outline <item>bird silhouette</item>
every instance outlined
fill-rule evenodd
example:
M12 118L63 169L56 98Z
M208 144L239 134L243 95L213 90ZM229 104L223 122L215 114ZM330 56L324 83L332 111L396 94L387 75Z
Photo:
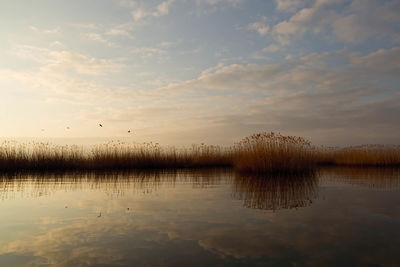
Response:
M131 130L128 130L128 133L131 133Z
M101 211L100 214L96 217L100 218L101 216Z
M101 127L103 127L103 125L101 124L98 125Z

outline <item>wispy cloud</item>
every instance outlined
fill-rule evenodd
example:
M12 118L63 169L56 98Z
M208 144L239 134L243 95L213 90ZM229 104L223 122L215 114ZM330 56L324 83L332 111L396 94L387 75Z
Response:
M87 36L87 38L93 41L105 44L106 45L111 47L115 47L118 46L114 43L109 41L103 37L104 36L98 33L89 33L85 35Z
M15 79L38 88L46 88L56 94L85 100L86 104L91 103L95 108L93 113L85 111L87 118L115 121L137 121L143 127L148 127L149 132L159 132L160 122L167 123L171 132L177 133L178 128L187 133L196 128L208 140L221 140L222 133L231 132L230 138L238 138L257 130L279 130L292 134L307 135L318 141L324 140L331 144L346 142L369 141L364 131L371 132L371 136L385 136L385 140L398 141L400 120L395 114L400 114L400 95L398 91L400 65L400 47L387 50L381 50L365 55L344 50L340 51L313 54L287 60L283 62L262 65L256 64L220 64L203 72L195 79L172 83L155 89L133 89L129 86L109 88L99 84L92 80L84 80L68 76L67 70L72 70L78 74L105 75L115 68L115 62L90 57L66 51L51 51L37 50L35 54L45 53L46 57L32 57L43 64L38 72L27 71L21 72L1 70L1 78ZM215 136L208 136L207 132L216 134L215 129L221 132ZM194 130L191 141L198 138Z
M145 8L141 7L134 8L131 12L132 18L133 16L134 21L139 21L149 17L159 17L164 16L168 14L170 8L175 1L176 0L165 0L156 6L152 8L154 10L146 10Z
M29 29L33 31L34 32L44 34L56 34L61 32L61 29L59 27L50 29L40 29L37 27L33 26L29 26Z
M307 33L318 35L328 35L331 33L340 41L348 43L359 43L371 38L384 38L390 41L399 42L400 36L394 25L400 21L400 16L393 11L400 9L400 5L398 1L380 2L354 0L350 1L342 0L328 1L322 0L318 0L310 7L301 9L292 16L288 20L280 22L273 27L273 32L282 45L290 43L292 39L301 37ZM278 8L287 7L280 1L278 1ZM376 19L370 20L371 16Z
M299 8L304 7L306 3L311 1L305 0L275 0L277 10L285 12L293 12L298 10Z
M133 38L131 31L133 27L133 24L129 23L123 23L125 24L121 24L113 26L107 30L106 29L106 33L107 35L116 36L121 36L129 38Z
M269 32L270 28L266 23L266 18L264 17L263 16L262 21L252 23L248 25L248 28L249 30L258 32L260 36L264 36Z

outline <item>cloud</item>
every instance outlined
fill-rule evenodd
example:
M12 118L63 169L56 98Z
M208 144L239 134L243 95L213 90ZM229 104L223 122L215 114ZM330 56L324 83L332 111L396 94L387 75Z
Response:
M106 33L107 35L116 36L121 36L126 37L131 39L133 37L130 31L133 27L133 24L129 23L124 23L126 24L122 24L116 25L107 30Z
M265 23L266 19L267 18L262 18L264 19L260 22L255 22L251 24L248 25L248 28L249 30L258 32L260 36L264 36L268 33L270 29L268 25Z
M51 29L40 29L34 26L29 26L30 29L34 32L44 34L55 34L60 33L61 29L59 27Z
M400 36L395 26L400 20L400 16L393 11L399 9L400 5L398 1L379 2L378 1L342 0L327 1L323 0L318 0L310 7L301 9L287 20L280 22L273 27L273 32L277 40L282 44L289 44L293 38L301 38L307 33L328 36L330 33L340 41L347 43L360 43L370 38L383 38L395 42L400 41ZM277 8L287 7L279 0ZM373 20L369 19L374 16Z
M104 38L101 34L97 33L88 33L86 36L91 40L97 42L105 44L108 46L112 47L116 47L117 45L112 42L111 42Z
M400 70L400 66L397 59L400 55L400 47L389 50L380 50L364 56L348 51L340 51L317 54L291 59L283 63L260 65L255 64L219 66L203 73L194 80L172 84L159 91L174 95L178 93L185 95L194 94L198 97L206 97L207 93L219 91L224 97L198 101L218 102L219 107L226 112L213 111L214 115L199 117L196 123L198 126L207 124L214 128L222 127L227 132L233 132L239 136L262 130L281 130L289 133L310 136L318 142L329 142L337 144L364 142L399 142L400 122L398 117L394 115L400 112L400 97L398 85L399 81L397 74Z
M29 60L37 64L36 69L30 68L18 71L7 69L0 69L1 75L7 80L17 81L23 84L25 89L36 91L38 94L45 93L46 97L54 97L50 93L57 95L67 101L69 97L84 103L83 99L87 99L87 103L91 103L93 99L100 99L111 94L109 89L93 78L99 79L100 77L118 73L124 66L116 60L102 59L92 57L72 51L62 50L52 50L25 45L16 47L14 54L23 60Z
M156 11L152 15L156 17L165 15L169 13L169 9L171 5L176 1L174 0L167 0L159 4L156 8Z
M142 20L149 17L159 17L167 15L171 6L175 1L176 0L165 0L156 6L154 11L148 11L141 7L137 8L130 12L135 22Z
M277 8L277 10L287 12L293 12L304 6L308 1L306 0L275 0Z
M118 61L95 58L69 51L53 51L31 47L20 47L17 53L23 58L32 60L40 65L37 71L22 71L0 70L2 79L17 80L28 86L53 92L48 97L59 97L93 105L93 109L83 111L87 119L96 120L100 119L118 122L137 122L137 126L146 129L146 136L157 136L157 140L175 140L191 142L208 140L213 143L230 144L243 136L254 132L272 130L309 137L317 143L333 144L399 142L400 122L398 116L400 109L399 79L400 67L400 48L382 49L364 55L347 50L316 53L301 57L293 57L280 62L265 64L219 64L202 72L194 79L168 83L161 87L144 87L144 83L131 85L134 79L147 79L139 74L121 86L107 86L97 80L102 77L106 79L114 77L115 71L124 71ZM132 50L131 53L147 56L166 53L160 48L140 47ZM158 77L150 76L149 80L155 81Z
M130 49L130 53L140 55L144 57L160 56L167 55L167 51L163 49L155 47L150 47L144 46L146 47L137 47Z
M196 0L197 5L205 3L209 5L213 5L222 4L228 4L234 6L236 6L241 3L245 1L243 0Z
M133 16L134 21L138 21L148 16L148 14L144 9L140 8L134 10L131 12L132 18Z

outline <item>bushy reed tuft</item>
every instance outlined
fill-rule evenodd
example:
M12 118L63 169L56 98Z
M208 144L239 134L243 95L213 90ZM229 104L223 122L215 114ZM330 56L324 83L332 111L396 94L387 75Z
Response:
M245 138L234 146L235 155L234 158L234 165L236 169L243 172L262 173L279 173L306 172L312 170L315 165L315 153L311 145L311 143L303 138L294 136L284 136L279 133L270 132L270 133L265 132L263 133L255 134Z

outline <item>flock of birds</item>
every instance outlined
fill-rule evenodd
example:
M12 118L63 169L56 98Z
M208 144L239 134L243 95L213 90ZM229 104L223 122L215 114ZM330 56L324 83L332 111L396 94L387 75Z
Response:
M103 127L103 124L99 123L98 125L99 127ZM65 128L68 130L71 128L69 126ZM126 132L131 133L131 130L130 129ZM44 131L44 129L41 129L41 131Z
M103 125L101 124L99 124L99 127L103 127ZM131 133L131 130L130 129L126 132ZM69 127L66 128L69 129Z
M97 217L100 218L102 215L101 210L99 214ZM103 127L103 124L99 123L98 125L99 127ZM69 126L65 128L68 130L71 128ZM131 130L130 129L126 132L131 133ZM65 208L68 208L68 206L65 206ZM127 208L128 211L131 209ZM40 129L43 131L44 131L44 129Z

